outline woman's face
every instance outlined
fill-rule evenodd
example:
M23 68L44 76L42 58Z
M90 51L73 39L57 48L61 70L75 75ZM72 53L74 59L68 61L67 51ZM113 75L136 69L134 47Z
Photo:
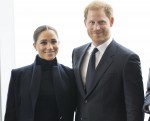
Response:
M40 57L41 58L49 61L54 59L56 56L58 52L59 47L59 43L58 38L56 34L53 30L46 30L42 32L39 36L36 43L33 44L34 47L38 53Z

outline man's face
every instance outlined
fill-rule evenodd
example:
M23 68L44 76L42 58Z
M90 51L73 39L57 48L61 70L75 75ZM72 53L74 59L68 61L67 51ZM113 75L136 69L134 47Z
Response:
M103 43L107 40L108 40L111 35L111 30L110 30L113 24L114 19L113 18L113 17L109 19L106 15L103 9L91 9L88 11L87 18L84 22L85 22L85 25L87 29L88 34L92 40L94 45L97 46Z

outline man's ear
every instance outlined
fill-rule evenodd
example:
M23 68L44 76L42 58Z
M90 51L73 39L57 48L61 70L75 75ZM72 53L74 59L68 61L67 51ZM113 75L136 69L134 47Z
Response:
M112 28L114 21L114 17L111 17L110 21L110 25Z

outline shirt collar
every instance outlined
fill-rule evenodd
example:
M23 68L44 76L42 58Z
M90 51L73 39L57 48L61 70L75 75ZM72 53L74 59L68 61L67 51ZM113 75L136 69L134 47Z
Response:
M112 41L112 37L110 37L107 41L100 45L96 47L101 53L105 53L104 52L108 46L111 42ZM89 52L90 55L95 47L92 42L88 52Z

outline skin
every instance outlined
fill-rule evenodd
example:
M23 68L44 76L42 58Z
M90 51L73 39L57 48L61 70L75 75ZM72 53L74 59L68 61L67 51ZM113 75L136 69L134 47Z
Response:
M39 36L36 43L33 44L33 45L35 49L38 53L40 57L41 58L46 60L49 61L53 60L56 56L58 52L59 48L59 43L58 38L56 34L53 30L45 30L47 31L43 31Z
M111 34L111 28L114 22L114 18L112 17L109 19L106 15L103 9L91 9L88 11L87 18L84 22L87 29L87 32L90 37L91 38L94 45L97 46L98 46L106 41L110 38Z

